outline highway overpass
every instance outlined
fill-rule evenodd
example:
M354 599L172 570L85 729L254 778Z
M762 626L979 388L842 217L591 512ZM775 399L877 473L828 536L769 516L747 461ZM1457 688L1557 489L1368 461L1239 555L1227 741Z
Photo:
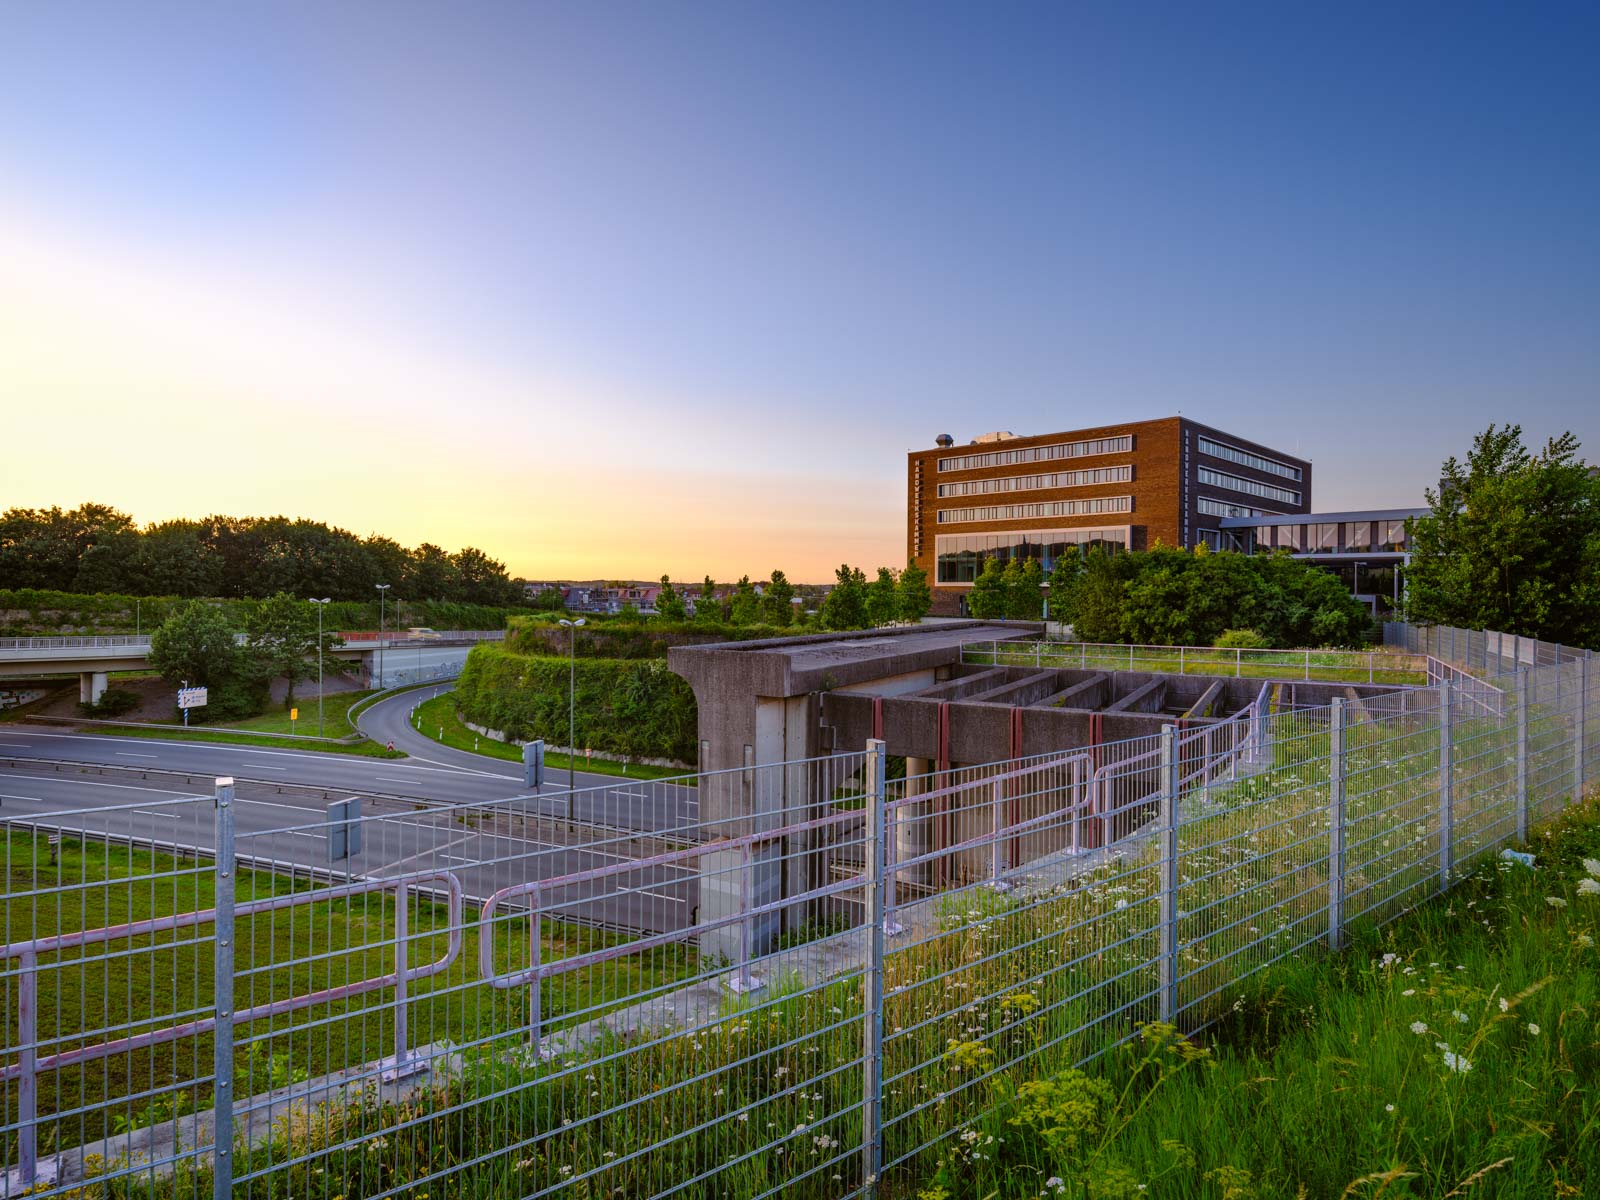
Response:
M81 700L86 703L97 701L105 691L109 672L149 670L150 636L137 636L0 638L0 678L17 679L78 674ZM505 631L452 631L423 635L340 632L343 644L330 651L330 657L360 662L364 681L373 686L410 681L407 675L460 664L476 642L504 640Z

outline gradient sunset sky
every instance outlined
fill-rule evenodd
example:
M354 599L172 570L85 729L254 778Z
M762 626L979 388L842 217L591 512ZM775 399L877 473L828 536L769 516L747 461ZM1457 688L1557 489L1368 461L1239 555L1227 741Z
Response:
M1486 423L1520 420L1532 442L1570 427L1600 460L1600 5L1121 4L171 3L6 4L0 37L0 507L109 502L143 521L214 512L306 516L412 543L478 544L527 577L766 575L822 581L839 562L898 565L904 556L905 451L998 428L1024 433L1182 413L1313 458L1320 509L1410 505Z

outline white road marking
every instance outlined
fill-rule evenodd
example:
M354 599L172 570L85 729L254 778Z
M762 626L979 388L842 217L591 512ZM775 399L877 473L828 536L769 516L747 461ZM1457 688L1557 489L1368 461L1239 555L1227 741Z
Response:
M286 767L274 766L262 764L258 764L255 769L279 771L285 771L290 769ZM247 768L250 764L241 764Z
M126 757L150 759L154 759L160 756L155 755L127 752L115 752L115 756L122 757Z

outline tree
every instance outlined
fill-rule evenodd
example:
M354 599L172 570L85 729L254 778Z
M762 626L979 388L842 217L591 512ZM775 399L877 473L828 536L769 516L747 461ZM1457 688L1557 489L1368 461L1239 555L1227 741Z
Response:
M1038 559L1030 557L1024 561L1012 560L1005 573L1006 593L1006 615L1009 619L1037 621L1041 619L1044 601L1042 564Z
M828 630L849 630L867 628L866 593L866 581L864 573L858 569L842 563L836 572L836 583L824 599L818 614L818 622L821 628Z
M1082 552L1076 548L1068 548L1054 560L1048 580L1048 617L1057 622L1064 620L1063 613L1067 606L1071 592L1081 577L1084 569L1084 560Z
M764 624L779 627L787 627L794 621L794 600L795 590L783 571L774 569L761 600L761 618Z
M256 714L265 706L266 694L265 678L251 669L238 644L226 615L220 610L201 601L192 601L178 609L152 633L148 660L168 684L207 687L209 695L203 712L207 720L226 720Z
M1426 492L1430 513L1407 523L1411 560L1404 572L1406 618L1529 636L1590 648L1600 646L1600 478L1578 457L1579 443L1570 432L1548 440L1542 452L1532 455L1523 443L1521 425L1491 426L1475 438L1464 464L1451 457L1443 464L1440 489Z
M477 548L468 546L462 549L452 560L456 573L456 592L451 598L464 602L492 606L504 606L514 601L516 590L507 573L506 566Z
M565 611L566 605L562 589L558 586L549 586L537 593L530 602L530 606L536 611L549 612L558 612Z
M247 616L245 652L255 669L267 679L282 677L287 681L285 708L293 707L296 682L302 679L314 678L317 670L318 644L317 622L309 603L286 593L279 593L262 603ZM342 661L328 657L327 651L343 643L334 632L324 631L322 641L324 670L345 671Z
M932 598L926 572L911 559L900 575L897 587L897 598L898 620L910 624L920 623L931 608Z
M865 605L867 624L873 627L889 625L899 619L899 607L897 591L897 579L893 570L887 567L880 567L874 580L866 586Z
M1005 569L997 558L991 557L985 560L983 567L968 594L968 610L971 616L980 619L999 619L1004 617L1006 605L1006 586L1004 578Z
M729 609L729 618L735 626L744 626L754 624L759 617L759 598L747 573L738 580Z
M668 575L664 574L660 579L661 590L655 605L657 613L664 621L683 622L687 616L687 606L683 598L673 586Z
M1121 612L1123 596L1123 580L1113 557L1099 547L1093 547L1083 561L1083 568L1065 597L1058 618L1071 625L1077 638L1091 642L1115 642L1121 637ZM1121 554L1118 558L1131 558Z

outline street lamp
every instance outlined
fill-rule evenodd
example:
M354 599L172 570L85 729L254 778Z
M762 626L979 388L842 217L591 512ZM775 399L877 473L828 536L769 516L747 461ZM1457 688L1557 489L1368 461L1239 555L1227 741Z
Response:
M317 606L318 620L318 637L317 641L318 657L318 738L324 736L323 719L323 619L324 607L331 602L331 598L313 599L309 602Z
M575 644L576 628L584 626L586 622L582 617L572 621L564 618L559 620L560 625L570 629L569 645L569 793L575 790L575 761L576 757L575 734Z
M383 583L375 585L380 594L380 626L378 688L384 687L386 683L384 668L385 625L384 621L386 594L391 585Z

